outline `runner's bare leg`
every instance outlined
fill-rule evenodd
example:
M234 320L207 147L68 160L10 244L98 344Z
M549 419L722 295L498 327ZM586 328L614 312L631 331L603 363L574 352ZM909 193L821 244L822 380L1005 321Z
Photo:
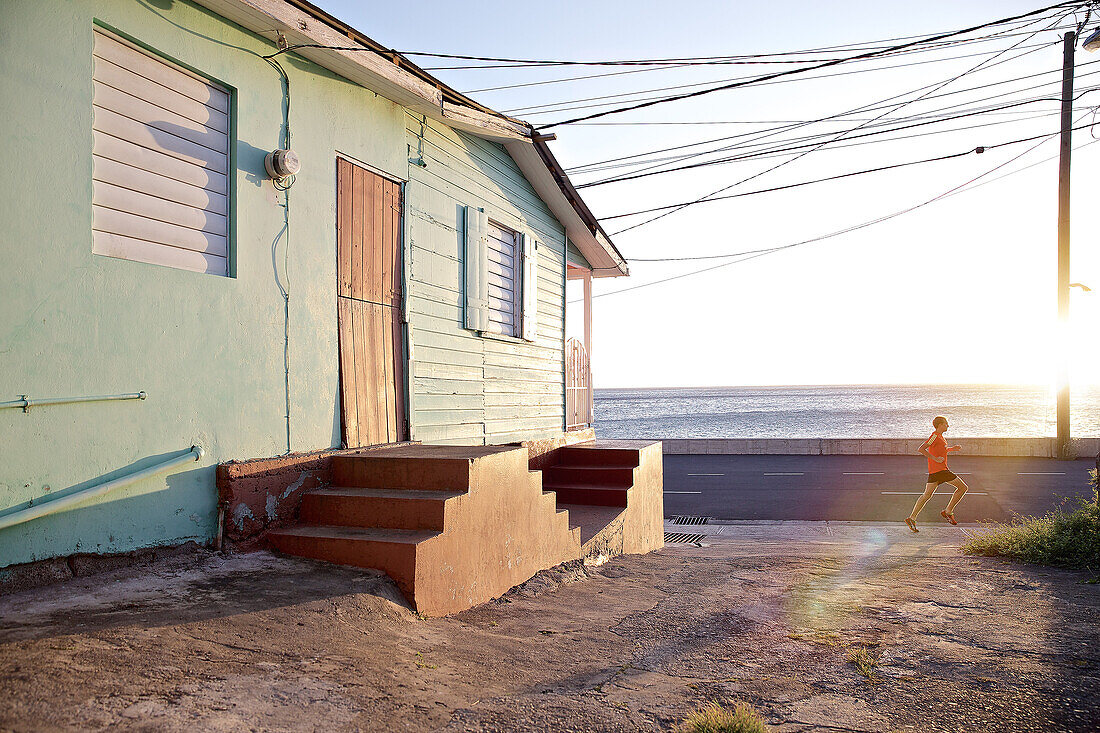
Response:
M910 518L915 520L917 516L934 493L937 486L935 483L927 483L924 492L917 500L913 510L909 517Z
M952 514L955 507L969 488L961 478L957 477L948 483L956 488L945 510L947 514Z

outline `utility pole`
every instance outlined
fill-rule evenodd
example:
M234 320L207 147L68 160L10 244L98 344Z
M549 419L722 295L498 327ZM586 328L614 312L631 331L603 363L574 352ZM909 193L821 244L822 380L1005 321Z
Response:
M1076 35L1072 30L1064 34L1064 49L1061 110L1061 124L1058 187L1058 266L1057 289L1058 321L1058 376L1056 418L1056 440L1058 457L1062 459L1073 458L1071 445L1070 422L1069 350L1070 250L1070 178L1074 59Z

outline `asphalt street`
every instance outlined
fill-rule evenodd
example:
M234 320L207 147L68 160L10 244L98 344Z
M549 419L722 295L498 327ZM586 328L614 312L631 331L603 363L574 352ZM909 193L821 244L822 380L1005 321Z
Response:
M690 515L729 520L837 520L900 521L908 514L926 482L926 461L919 456L665 455L664 460L665 516ZM1095 458L1066 461L1032 458L968 457L956 454L949 459L951 469L962 477L970 489L955 513L960 522L1010 519L1014 513L1041 515L1069 497L1090 496L1089 472L1095 465ZM927 522L943 522L938 513L945 507L953 487L941 486L917 519Z

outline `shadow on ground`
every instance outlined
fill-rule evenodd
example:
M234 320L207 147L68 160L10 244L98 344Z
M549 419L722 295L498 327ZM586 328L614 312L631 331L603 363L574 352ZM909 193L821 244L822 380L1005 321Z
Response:
M1084 583L1088 575L960 555L958 528L929 531L910 539L895 527L806 525L745 525L706 540L709 545L616 559L597 569L575 565L548 571L497 600L449 618L422 620L404 606L391 583L375 574L267 555L174 559L160 567L119 572L0 599L0 678L11 693L0 699L0 728L61 731L95 728L515 731L519 730L666 731L694 707L709 700L748 700L779 731L837 730L1095 730L1100 719L1100 585ZM870 679L859 674L847 655L865 648L874 662Z

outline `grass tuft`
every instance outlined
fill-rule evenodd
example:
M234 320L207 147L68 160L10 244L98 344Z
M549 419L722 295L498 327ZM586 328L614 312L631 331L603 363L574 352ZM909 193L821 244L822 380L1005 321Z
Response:
M963 546L964 554L1007 557L1031 563L1078 568L1100 568L1100 492L1095 487L1091 499L1079 498L1077 508L1070 511L1061 507L1041 517L1017 517L1007 524L992 523L983 531L972 536ZM1096 474L1093 470L1093 487L1097 484Z
M690 714L676 729L677 733L767 733L768 728L749 703L739 702L732 710L712 701Z
M854 665L858 673L872 683L875 683L879 681L877 670L878 664L878 659L869 652L867 648L862 646L857 649L850 650L847 657L848 662Z

